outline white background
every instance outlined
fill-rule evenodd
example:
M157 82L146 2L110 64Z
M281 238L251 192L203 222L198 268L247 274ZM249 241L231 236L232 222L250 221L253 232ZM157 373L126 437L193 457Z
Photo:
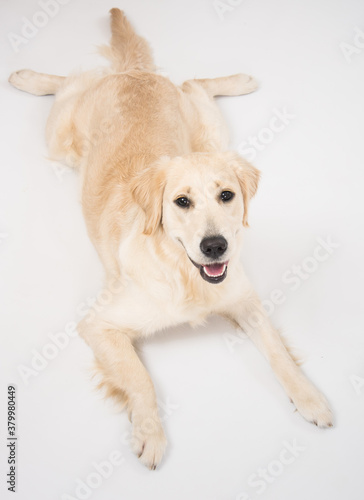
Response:
M364 6L361 0L296 0L230 1L236 5L225 10L211 0L158 1L136 0L70 0L29 39L14 48L7 37L12 33L21 36L26 20L44 22L40 5L34 0L2 0L0 9L1 27L1 89L0 248L1 288L0 497L15 498L6 492L6 403L8 383L17 385L17 499L44 499L81 498L80 481L102 483L82 496L96 500L130 499L267 500L343 499L360 500L364 497L363 463L364 459L363 225L363 146L364 36L357 36L356 26L364 31ZM250 211L250 229L246 231L242 258L249 276L263 300L268 300L273 290L280 289L286 301L275 307L271 319L305 360L303 369L327 396L335 414L335 428L323 431L304 421L289 402L265 361L248 340L237 339L233 330L221 320L213 317L204 328L179 327L144 344L142 356L154 380L170 446L159 469L152 473L140 465L126 443L130 425L124 412L120 414L94 390L89 371L93 356L83 341L74 336L47 364L24 381L18 367L30 367L37 352L52 355L50 334L62 333L80 319L86 300L95 297L102 284L102 267L86 234L80 208L77 174L59 169L48 160L43 130L54 98L33 96L13 89L6 81L11 72L25 67L58 75L103 64L95 46L109 42L108 10L115 6L124 9L137 30L151 42L158 66L176 83L192 77L211 77L243 72L256 76L261 88L252 95L218 99L231 131L231 148L237 149L252 136L263 137L276 110L286 110L293 118L256 153L253 163L262 171L262 180ZM98 481L94 465L106 460L117 449L125 459L109 477ZM317 238L330 238L337 246L321 264L310 261L318 244ZM303 264L311 267L297 290L282 281L282 275ZM300 450L289 464L279 465L286 442L296 442ZM268 470L268 479L255 483L263 468Z

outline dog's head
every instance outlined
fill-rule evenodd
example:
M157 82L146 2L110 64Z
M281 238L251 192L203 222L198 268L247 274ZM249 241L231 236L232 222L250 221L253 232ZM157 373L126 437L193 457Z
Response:
M161 224L165 233L184 249L192 264L198 268L203 279L211 283L221 283L227 275L229 261L236 252L237 248L238 235L243 225L247 226L248 206L257 189L259 177L259 171L235 153L227 153L196 153L171 159L163 158L135 179L133 194L135 199L145 212L145 234L153 234Z

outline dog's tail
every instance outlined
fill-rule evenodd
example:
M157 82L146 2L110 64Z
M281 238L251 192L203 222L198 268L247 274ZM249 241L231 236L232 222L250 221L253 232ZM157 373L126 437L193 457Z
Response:
M134 30L124 14L119 8L113 8L110 10L111 18L111 30L112 34L110 46L103 46L99 48L102 55L110 60L112 64L112 69L117 72L123 72L132 70L136 70L152 72L155 71L155 67L150 47L145 39L136 34Z

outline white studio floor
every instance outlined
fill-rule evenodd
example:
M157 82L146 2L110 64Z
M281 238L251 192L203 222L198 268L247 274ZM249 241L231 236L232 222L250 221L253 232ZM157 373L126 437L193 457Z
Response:
M14 498L7 490L7 386L16 385L17 500L83 499L102 500L258 500L362 500L364 496L364 339L363 297L364 66L364 3L360 0L283 0L254 2L250 0L155 0L15 0L1 3L1 98L0 239L1 297L0 498ZM142 356L154 381L170 447L159 469L153 473L142 466L128 448L130 421L97 393L90 378L91 352L74 333L74 326L102 286L102 267L86 234L80 208L77 175L47 160L44 130L53 97L36 97L13 89L6 80L12 71L24 68L60 75L101 64L95 47L109 41L108 11L112 6L124 9L137 30L151 42L159 69L177 84L188 78L219 76L243 72L256 76L261 88L252 95L218 100L231 132L231 148L240 151L262 171L262 181L250 209L250 229L246 230L243 258L247 273L271 313L271 319L304 359L303 370L328 397L335 415L335 428L323 431L304 421L293 408L261 354L220 319L212 318L204 328L181 327L145 343Z

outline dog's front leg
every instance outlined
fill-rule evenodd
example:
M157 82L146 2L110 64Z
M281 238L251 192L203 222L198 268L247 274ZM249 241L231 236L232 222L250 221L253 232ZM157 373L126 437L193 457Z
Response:
M323 394L308 380L291 356L284 344L279 334L272 326L259 299L253 290L249 290L241 299L237 305L230 310L229 314L224 315L232 320L246 333L269 362L277 378L302 416L309 421L320 427L332 427L332 414L327 401Z
M166 445L166 440L158 412L156 397L152 381L147 371L138 356L133 345L131 332L124 332L108 324L97 320L91 324L84 320L77 326L80 334L92 349L103 377L102 383L108 387L109 391L114 393L118 391L126 396L129 414L132 422L133 434L131 444L133 449L143 464L151 469L155 469L162 459Z

